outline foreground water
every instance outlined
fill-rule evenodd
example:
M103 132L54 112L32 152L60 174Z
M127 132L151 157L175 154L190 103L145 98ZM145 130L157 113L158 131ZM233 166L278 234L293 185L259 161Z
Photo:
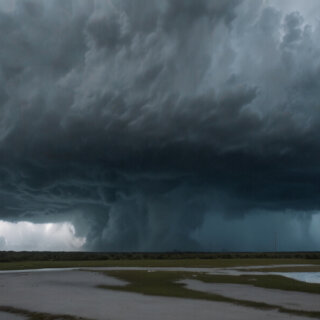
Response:
M280 272L278 273L272 273L274 274L284 276L288 278L294 279L300 281L310 283L316 283L320 284L320 272Z
M0 274L15 273L23 273L44 272L62 271L67 271L78 270L81 268L43 268L41 269L31 269L13 270L2 270L1 269Z
M290 308L294 310L313 311L320 312L318 296L300 292L286 292L249 286L254 302L258 295L264 303L269 301L270 295L278 308L273 307L269 309L258 309L231 303L193 299L175 299L171 297L159 296L149 296L130 292L111 290L104 290L98 287L102 285L107 286L118 286L124 284L117 279L96 272L80 271L43 272L34 271L16 274L12 273L0 275L0 305L13 307L19 310L27 310L31 312L51 313L53 318L65 318L57 315L70 315L75 318L80 317L99 320L113 319L124 320L139 320L143 319L162 320L174 320L178 319L191 320L206 320L214 318L221 320L308 320L308 317L295 315L277 311L281 307ZM247 287L239 286L242 291L237 293L236 299L243 299L243 295L248 293ZM0 319L20 320L0 314ZM227 295L236 291L227 289ZM202 286L207 284L201 282ZM210 285L215 287L215 283Z

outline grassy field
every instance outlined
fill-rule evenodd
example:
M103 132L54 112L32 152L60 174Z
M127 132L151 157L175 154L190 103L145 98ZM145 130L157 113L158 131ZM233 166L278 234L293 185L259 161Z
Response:
M310 259L240 259L178 259L158 260L154 259L132 260L101 260L69 261L22 261L0 262L0 270L18 270L29 269L52 268L90 267L188 267L215 267L219 268L230 267L258 266L275 265L282 264L280 265L301 264L313 264L320 267L320 260L318 259L314 260ZM293 271L295 269L289 268Z
M246 276L242 277L234 276L212 276L201 273L185 272L173 272L159 271L155 272L141 271L120 271L107 271L101 273L129 282L124 286L99 286L100 288L138 293L148 295L207 300L212 301L227 302L249 307L268 309L276 309L282 312L290 314L301 315L320 319L320 312L314 312L288 309L280 306L257 302L230 298L215 294L207 293L188 289L178 281L186 279L195 279L208 282L230 283L253 284L251 278ZM254 285L261 287L275 288L287 290L293 290L316 293L320 293L320 285L302 284L297 281L277 276L261 276L256 279Z
M167 252L151 253L137 252L119 253L89 252L27 252L0 251L0 270L46 268L88 267L221 267L264 266L268 265L283 264L287 265L292 264L313 264L320 267L320 252L283 252L221 253L205 253Z

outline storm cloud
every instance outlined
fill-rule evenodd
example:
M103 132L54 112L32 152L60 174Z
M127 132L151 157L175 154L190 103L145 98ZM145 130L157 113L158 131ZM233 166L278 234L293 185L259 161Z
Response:
M8 1L0 3L0 219L5 221L58 222L72 222L78 237L86 237L85 250L271 250L274 232L283 233L283 250L319 250L320 243L314 232L320 208L320 141L319 137L320 113L320 23L311 15L320 5L312 0L277 6L274 1L240 0L133 0L88 0ZM270 226L266 232L251 233L267 220ZM228 232L236 234L240 242L225 236Z

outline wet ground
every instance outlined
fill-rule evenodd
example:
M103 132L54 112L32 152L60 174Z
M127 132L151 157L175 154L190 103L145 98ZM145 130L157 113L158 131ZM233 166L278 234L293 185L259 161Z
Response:
M222 320L226 319L235 320L267 319L300 320L310 318L291 315L273 310L263 310L240 306L230 303L163 297L150 296L120 291L114 291L96 288L100 285L125 285L122 281L94 272L62 269L43 272L28 271L5 273L0 274L0 305L13 307L26 310L56 314L69 314L75 316L80 316L98 320L120 320L124 319L137 320L151 319L156 320L177 320L181 319L188 320L195 319L202 320L213 319ZM189 279L186 283L190 288L202 291L213 292L228 296L255 301L274 302L278 305L290 306L294 309L301 309L309 311L320 310L320 295L258 288L251 286L223 284L209 284ZM229 269L176 268L130 268L130 269L186 271L197 271L213 273L231 273L237 271ZM11 320L21 320L25 318L7 314L4 318L0 312L0 319ZM115 269L129 269L127 268L111 268Z

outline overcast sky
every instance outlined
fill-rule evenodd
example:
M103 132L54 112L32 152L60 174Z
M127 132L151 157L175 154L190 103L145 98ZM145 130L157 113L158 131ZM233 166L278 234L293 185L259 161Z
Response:
M74 250L209 250L274 250L275 234L279 239L279 250L319 250L320 206L320 132L320 2L316 0L162 0L47 0L2 0L0 4L0 221L0 248L8 248L10 230L23 230L22 238L28 239L28 249L42 250L36 243L44 240L48 248ZM53 224L52 232L42 233L48 223ZM32 228L37 231L29 237Z

